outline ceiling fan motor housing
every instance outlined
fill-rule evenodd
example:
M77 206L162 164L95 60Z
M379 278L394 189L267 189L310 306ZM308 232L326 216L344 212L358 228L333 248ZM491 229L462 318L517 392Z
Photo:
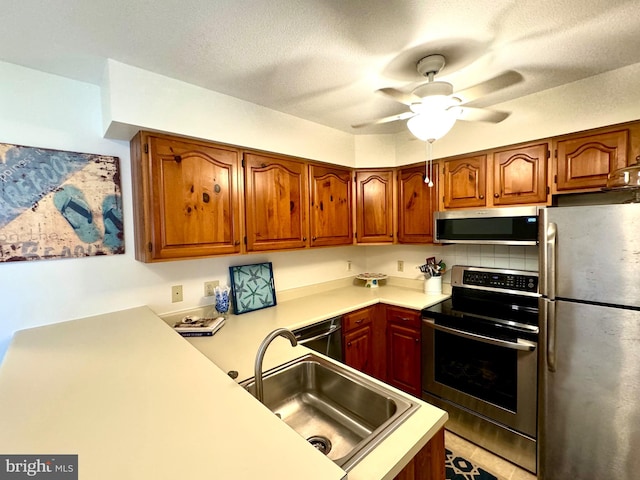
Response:
M420 98L423 98L433 96L450 96L453 92L453 85L447 82L434 81L429 83L423 84L415 88L412 92L412 94Z

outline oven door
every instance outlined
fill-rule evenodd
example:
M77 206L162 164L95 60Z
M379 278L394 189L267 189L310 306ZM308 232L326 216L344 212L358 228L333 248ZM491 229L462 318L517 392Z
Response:
M537 379L537 343L528 339L504 337L504 326L494 327L496 335L491 335L491 326L473 332L439 324L431 318L423 318L422 326L423 350L423 373L422 386L424 391L532 437L536 437Z

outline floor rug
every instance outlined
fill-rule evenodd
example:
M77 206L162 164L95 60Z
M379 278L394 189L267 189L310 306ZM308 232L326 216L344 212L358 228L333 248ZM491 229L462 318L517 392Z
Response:
M470 461L462 457L457 455L449 449L445 449L446 455L446 460L445 464L446 468L446 480L497 480L497 477L483 469L475 465Z

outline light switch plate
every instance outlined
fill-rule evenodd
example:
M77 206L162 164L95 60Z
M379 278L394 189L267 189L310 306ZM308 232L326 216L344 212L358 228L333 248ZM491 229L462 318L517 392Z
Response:
M219 281L217 280L213 280L215 281L209 281L204 283L204 296L214 296L215 294L215 287L219 286Z

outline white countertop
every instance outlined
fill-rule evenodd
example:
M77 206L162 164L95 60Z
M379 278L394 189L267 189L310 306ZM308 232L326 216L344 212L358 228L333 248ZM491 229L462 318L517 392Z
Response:
M418 309L441 300L447 296L428 297L422 292L387 286L374 290L352 287L282 302L272 308L232 317L213 338L182 338L146 306L17 332L0 368L0 452L7 454L79 454L79 479L173 479L177 478L292 479L345 479L345 472L321 454L224 373L230 369L239 370L243 379L252 376L254 354L266 333L280 326L295 328L382 301L391 304ZM422 406L349 473L349 480L392 479L446 422L446 412L414 399ZM268 350L264 365L266 369L309 352L303 347L292 348L286 340L278 338Z
M260 344L267 334L277 328L288 328L292 330L378 303L382 303L419 310L448 298L448 295L426 295L423 291L395 286L386 286L372 289L359 286L344 287L282 302L273 307L239 315L230 315L222 329L212 337L189 337L185 339L203 353L224 371L234 370L239 372L238 383L253 376L253 367L256 353ZM268 349L264 361L264 370L279 365L292 358L289 350L292 348L286 339L278 338ZM184 316L183 312L179 315L162 316L171 325Z

